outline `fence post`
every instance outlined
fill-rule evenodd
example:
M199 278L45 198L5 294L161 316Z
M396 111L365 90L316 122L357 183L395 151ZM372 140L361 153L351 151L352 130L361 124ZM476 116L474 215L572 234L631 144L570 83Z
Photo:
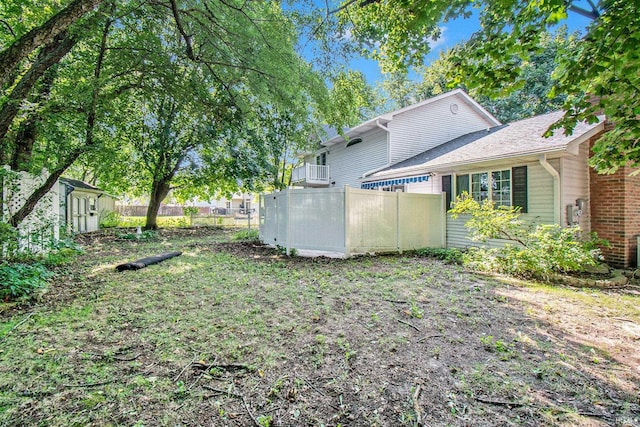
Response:
M345 255L345 259L350 257L351 248L350 224L350 214L349 216L350 208L350 189L349 185L345 184L344 189L344 210L343 214L344 226L344 233Z
M402 254L401 239L401 227L400 222L401 224L400 217L401 212L400 209L400 198L401 190L396 190L396 245L399 253Z
M441 244L442 248L446 248L447 246L446 236L447 216L446 195L446 191L441 194L441 207L440 211L441 219Z
M286 248L286 255L289 256L291 252L291 218L290 214L291 198L291 187L288 187L287 189L286 224L287 235Z

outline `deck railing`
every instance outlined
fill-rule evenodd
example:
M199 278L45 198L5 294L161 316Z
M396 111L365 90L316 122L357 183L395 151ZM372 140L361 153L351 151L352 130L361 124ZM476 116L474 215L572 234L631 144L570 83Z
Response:
M292 183L305 183L313 185L313 184L328 185L330 177L329 170L329 166L325 165L317 165L309 163L305 163L305 164L292 170Z

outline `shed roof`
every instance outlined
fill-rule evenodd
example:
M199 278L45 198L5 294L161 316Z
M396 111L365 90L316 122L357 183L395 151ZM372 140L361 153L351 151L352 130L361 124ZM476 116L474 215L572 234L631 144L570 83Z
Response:
M83 181L70 178L62 177L59 180L59 181L66 184L78 189L88 190L98 192L103 192L105 191L101 189Z

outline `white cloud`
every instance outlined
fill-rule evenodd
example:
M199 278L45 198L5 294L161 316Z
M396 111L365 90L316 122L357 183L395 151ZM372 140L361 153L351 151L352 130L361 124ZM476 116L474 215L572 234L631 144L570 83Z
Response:
M440 32L440 36L436 39L431 38L427 39L427 41L431 50L434 50L439 47L446 43L445 31L446 32L448 28L446 26L442 26L440 27L439 28Z

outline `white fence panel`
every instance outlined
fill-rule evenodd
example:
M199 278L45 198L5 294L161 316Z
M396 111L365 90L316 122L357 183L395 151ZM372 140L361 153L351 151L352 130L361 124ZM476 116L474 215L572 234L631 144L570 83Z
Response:
M445 247L445 226L444 195L406 194L346 188L294 189L261 196L260 203L260 237L264 243L289 249L343 253L347 256L358 253L391 252L428 247Z
M344 241L344 193L342 189L328 189L320 191L312 189L303 189L301 190L289 190L291 204L289 208L290 220L289 231L291 235L290 245L294 248L299 249L338 252L344 252L345 248Z
M410 250L428 247L434 247L441 248L446 246L446 239L445 199L442 194L424 194L398 193L399 211L399 248L402 250Z
M397 193L356 189L348 189L349 197L347 231L349 236L348 243L351 253L386 252L398 250L397 232L398 222Z

